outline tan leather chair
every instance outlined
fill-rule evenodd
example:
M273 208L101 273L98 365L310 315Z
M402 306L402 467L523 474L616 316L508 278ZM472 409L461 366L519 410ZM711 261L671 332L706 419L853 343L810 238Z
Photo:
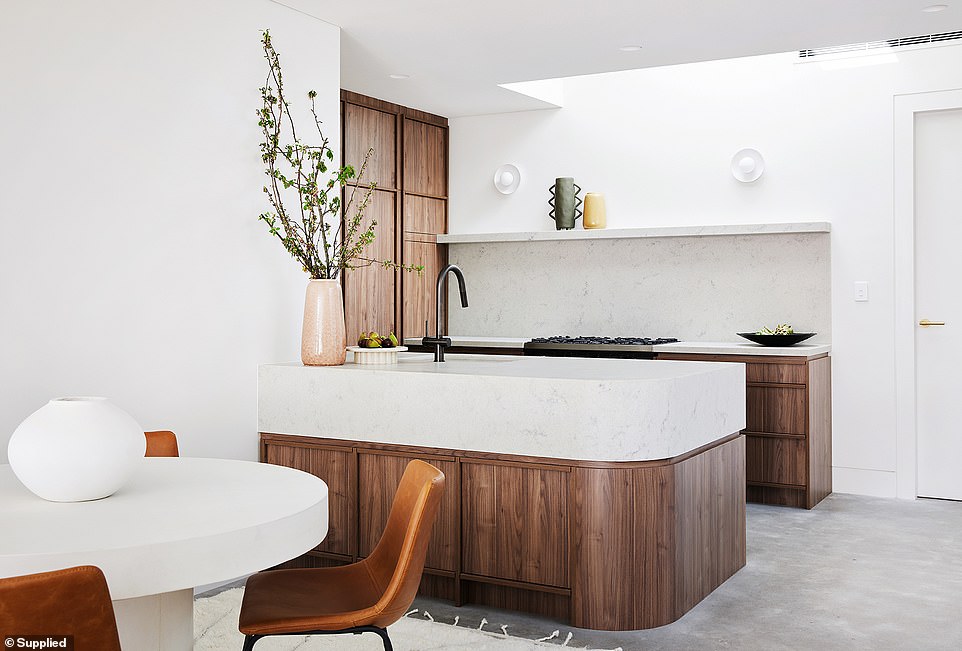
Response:
M337 567L265 571L252 576L247 581L239 618L239 630L246 635L243 651L251 651L258 638L274 635L301 635L373 632L381 636L385 651L393 651L386 628L405 614L413 601L419 586L432 529L438 511L444 484L444 473L424 461L413 460L408 464L396 493L385 530L371 555L355 564Z
M73 648L103 651L121 651L112 603L104 575L99 568L92 566L79 566L56 571L0 579L0 635L6 639L28 636L73 636Z
M144 433L147 441L145 457L178 457L179 453L176 435L171 431L149 431Z

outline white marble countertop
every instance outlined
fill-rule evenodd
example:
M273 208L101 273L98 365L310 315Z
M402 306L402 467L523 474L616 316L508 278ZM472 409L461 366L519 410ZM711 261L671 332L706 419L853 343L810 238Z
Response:
M795 233L829 233L832 229L829 221L809 222L699 225L685 226L672 226L608 229L582 229L487 233L453 233L437 235L437 242L449 244L566 240L618 239L665 237L690 237L732 235L759 235Z
M831 344L813 344L803 343L788 347L768 347L749 342L682 342L655 345L650 347L653 352L698 354L791 356L811 356L831 353ZM483 348L498 348L523 350L523 345L531 338L460 336L451 335L452 346ZM421 338L406 338L403 344L407 346L421 346Z
M742 364L637 360L471 355L448 354L444 363L435 363L428 353L401 353L397 365L355 365L349 355L347 364L339 367L306 367L298 363L261 365L258 382L258 430L263 432L565 459L607 461L638 461L671 458L737 432L745 427L745 370Z
M742 343L736 342L681 342L666 344L662 344L652 347L658 353L678 353L701 354L776 356L810 356L826 354L831 352L831 344L811 344L801 343L786 347L764 346L747 341Z
M453 346L466 347L477 347L482 348L487 347L491 348L522 349L525 342L530 341L531 337L494 337L472 336L454 336L450 336ZM422 337L404 339L404 346L417 346L422 345Z

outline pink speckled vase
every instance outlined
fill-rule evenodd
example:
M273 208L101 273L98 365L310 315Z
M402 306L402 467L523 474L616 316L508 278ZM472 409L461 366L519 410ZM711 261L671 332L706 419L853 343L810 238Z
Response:
M345 322L342 293L339 281L326 279L318 280L312 279L307 286L303 321L301 358L304 365L328 366L345 364L346 355Z

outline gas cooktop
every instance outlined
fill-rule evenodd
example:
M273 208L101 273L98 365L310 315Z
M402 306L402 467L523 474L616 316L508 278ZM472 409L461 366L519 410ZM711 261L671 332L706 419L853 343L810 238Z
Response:
M553 336L544 338L534 338L524 344L525 354L556 356L645 358L653 358L652 346L662 344L678 342L677 338L615 337L580 336L576 337L562 336Z
M588 346L605 345L634 346L647 346L678 342L676 338L619 337L612 338L608 337L584 336L573 337L565 336L553 336L544 338L533 338L529 343L533 344L570 345Z

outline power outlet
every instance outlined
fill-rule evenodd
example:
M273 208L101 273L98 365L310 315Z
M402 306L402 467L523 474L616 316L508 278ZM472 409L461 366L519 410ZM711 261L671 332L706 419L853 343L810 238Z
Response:
M867 281L856 281L854 284L854 300L857 302L867 302L869 299L869 289Z

